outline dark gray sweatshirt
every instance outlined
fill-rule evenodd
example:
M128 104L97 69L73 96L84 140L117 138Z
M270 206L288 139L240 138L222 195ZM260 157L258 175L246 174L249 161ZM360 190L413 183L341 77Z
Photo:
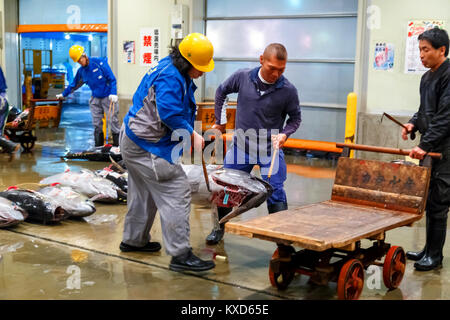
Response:
M241 129L245 132L249 129L265 129L268 131L267 135L269 138L272 130L276 130L289 136L299 128L301 121L301 112L297 90L283 75L274 84L269 86L262 84L258 77L259 67L252 69L240 69L233 74L218 87L215 98L215 114L216 124L220 124L222 108L227 95L233 93L238 93L236 114L235 129ZM268 140L268 146L270 146L270 137ZM265 90L263 95L261 90ZM278 133L276 131L271 134Z

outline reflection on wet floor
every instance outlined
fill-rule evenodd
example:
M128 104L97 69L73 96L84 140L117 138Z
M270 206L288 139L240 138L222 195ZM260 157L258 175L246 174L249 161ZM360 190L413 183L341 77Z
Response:
M195 253L206 259L215 258L216 269L202 274L176 273L168 269L170 258L164 251L157 253L121 253L118 247L122 237L124 218L128 209L122 204L96 204L97 211L94 215L82 219L65 221L56 225L45 225L24 223L7 230L0 230L0 299L197 299L201 300L226 299L336 299L336 283L331 283L327 286L319 286L309 283L308 277L297 275L286 290L279 291L271 286L268 275L268 263L276 247L272 242L226 234L225 240L217 246L207 246L204 241L212 226L211 211L205 195L194 195L191 216L191 245ZM15 161L9 163L7 155L0 153L0 188L16 185L33 188L41 179L68 169L77 170L84 168L95 170L104 168L108 163L82 161L64 161L59 158L68 150L81 151L93 146L93 133L88 106L65 105L59 129L46 129L36 132L38 139L32 153L22 155ZM444 269L423 273L414 271L413 264L408 260L404 279L399 288L389 292L383 284L381 268L376 268L366 272L364 290L360 299L392 300L403 299L450 299L449 261L450 246L446 245L444 256ZM286 186L289 208L330 199L336 161L287 155L288 175ZM425 240L424 219L411 228L399 228L388 232L386 241L393 244L403 246L406 251L420 249ZM267 215L267 206L263 205L236 218L236 221ZM161 241L160 221L157 215L151 235L153 240Z

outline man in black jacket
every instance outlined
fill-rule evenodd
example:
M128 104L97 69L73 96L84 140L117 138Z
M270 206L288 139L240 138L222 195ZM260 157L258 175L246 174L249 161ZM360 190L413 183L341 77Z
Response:
M421 61L425 67L430 68L422 77L420 85L420 92L421 100L419 110L406 125L402 132L402 138L406 140L409 133L417 131L421 133L420 144L411 150L410 157L422 160L428 152L440 152L443 156L442 160L433 160L431 178L426 208L426 243L424 249L419 252L407 252L407 258L418 261L413 266L420 271L427 271L442 266L443 251L446 235L448 210L450 205L450 62L448 58L449 48L449 38L446 30L435 28L424 32L419 37L419 44Z

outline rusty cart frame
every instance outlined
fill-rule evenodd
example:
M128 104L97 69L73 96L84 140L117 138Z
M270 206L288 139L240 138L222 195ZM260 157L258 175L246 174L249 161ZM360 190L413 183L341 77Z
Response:
M12 122L6 123L4 130L5 134L10 140L21 144L25 152L30 152L34 146L37 139L34 131L40 128L58 128L60 122L62 110L62 100L52 99L30 99L31 103L29 113L27 118L21 126L15 127Z
M336 282L338 299L358 299L364 287L364 270L371 265L383 266L383 282L389 290L397 288L402 280L406 264L406 257L403 249L385 242L386 231L405 226L409 226L422 218L425 208L430 180L432 157L441 158L441 154L428 154L421 166L371 160L354 159L349 157L351 149L405 155L409 154L408 150L375 147L352 144L337 144L337 148L343 148L343 152L338 161L335 179L330 200L299 207L279 212L266 216L238 222L230 221L224 225L226 232L253 238L276 242L278 246L269 262L269 279L272 285L280 290L286 289L297 273L309 276L312 283L326 285L330 282ZM361 243L363 239L369 240L372 245L364 248ZM296 251L293 246L302 247L301 251Z

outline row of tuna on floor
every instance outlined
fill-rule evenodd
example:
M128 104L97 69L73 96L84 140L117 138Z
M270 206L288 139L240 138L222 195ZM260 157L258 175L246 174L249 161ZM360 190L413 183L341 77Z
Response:
M20 188L13 186L0 193L0 228L10 227L24 221L31 221L45 224L50 223L56 223L71 217L81 218L91 215L96 211L94 202L118 203L126 203L127 195L127 173L117 169L113 164L108 167L94 172L89 170L83 169L79 172L67 170L62 173L45 178L39 182L41 188L37 191Z

